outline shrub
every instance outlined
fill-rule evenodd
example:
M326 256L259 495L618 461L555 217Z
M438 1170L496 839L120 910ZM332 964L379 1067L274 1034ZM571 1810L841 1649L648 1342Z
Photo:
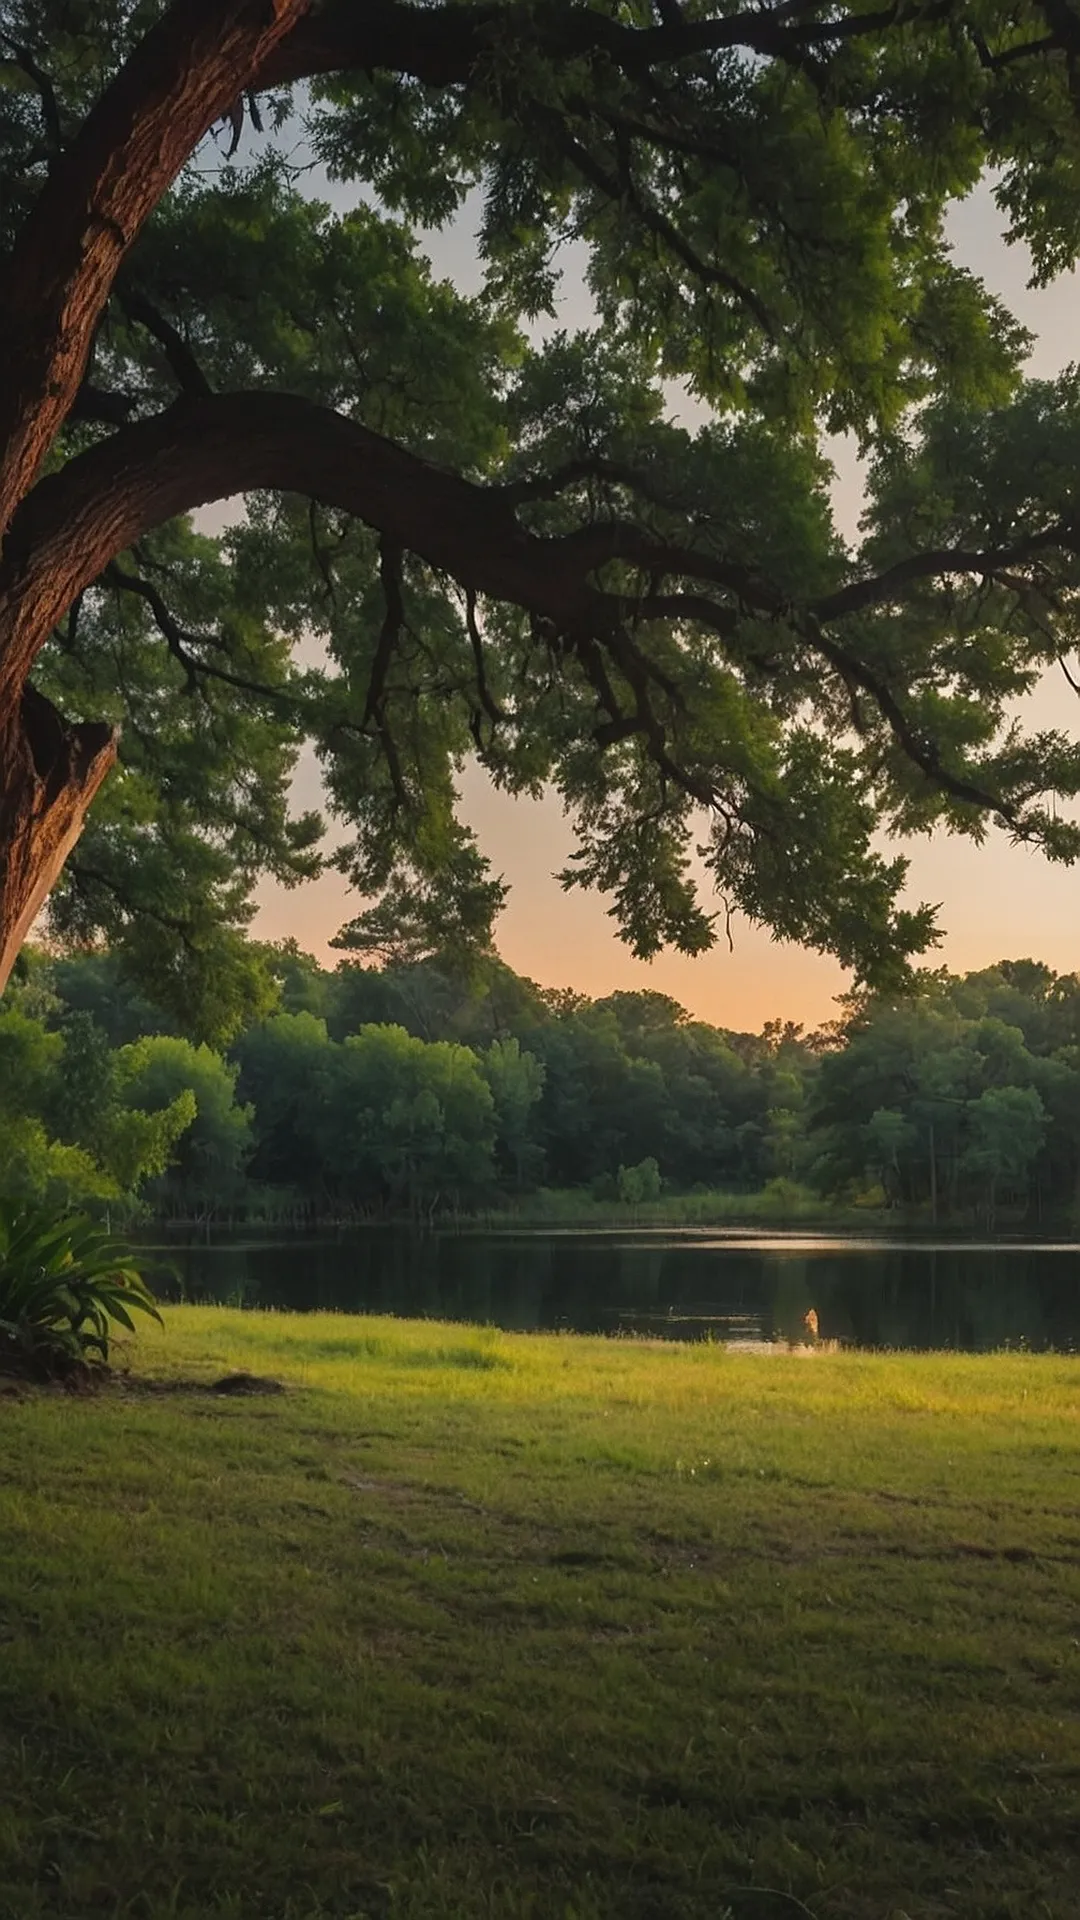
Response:
M654 1157L648 1156L638 1164L630 1167L619 1165L617 1177L617 1188L619 1200L624 1204L640 1205L657 1200L661 1195L662 1184L658 1163Z
M59 1215L41 1205L0 1201L0 1362L46 1373L68 1372L93 1360L107 1363L113 1322L133 1332L132 1310L160 1319L157 1306L127 1247L94 1221L82 1215Z

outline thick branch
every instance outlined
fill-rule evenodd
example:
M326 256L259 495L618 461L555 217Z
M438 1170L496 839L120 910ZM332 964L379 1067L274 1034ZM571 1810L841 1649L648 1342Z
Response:
M484 487L439 468L327 408L297 397L258 392L193 399L94 446L38 485L13 524L0 574L0 630L10 635L0 660L0 706L22 685L43 638L82 591L149 528L215 499L263 489L297 492L354 515L381 533L386 551L407 550L450 575L468 591L520 606L575 648L582 660L600 643L635 689L641 721L646 720L648 664L628 636L628 608L645 617L684 617L728 639L740 609L789 622L845 679L870 693L902 749L935 783L959 797L1008 816L996 797L951 776L905 718L902 702L887 684L821 631L824 623L897 597L905 586L943 571L999 576L1041 548L1073 542L1073 531L1061 525L994 553L945 550L916 556L800 610L742 567L712 554L659 539L628 520L610 520L551 537L529 532L515 518L516 490ZM608 591L597 579L612 561L636 569L649 583L635 602L623 582ZM691 582L722 589L734 606L690 590ZM682 592L665 592L664 582L682 583Z
M78 391L70 414L71 420L92 422L118 427L126 425L137 402L137 396L115 391L101 389L85 381Z
M663 24L645 28L629 27L588 5L556 3L515 18L508 6L491 4L433 6L422 10L401 0L372 0L362 9L352 0L331 0L314 10L268 55L253 84L261 90L312 76L351 69L401 72L435 88L467 82L498 33L528 31L533 47L555 61L603 55L629 74L735 48L807 67L815 49L837 46L847 40L886 31L902 18L915 25L942 19L949 13L954 0L928 0L824 21L799 18L810 11L801 0L694 21L669 8Z
M22 684L37 649L77 595L143 533L187 510L236 493L266 489L295 492L344 510L475 590L529 608L551 619L564 633L602 613L603 597L588 579L605 548L540 538L521 528L501 494L444 471L341 415L298 397L259 392L192 399L94 446L39 483L12 525L0 574L0 631L7 635L0 659L0 687Z
M256 70L307 10L305 0L177 0L137 47L51 170L49 179L15 243L0 320L5 350L5 377L0 388L0 531L31 485L57 428L71 407L83 375L94 331L119 267L144 222L207 128L224 114Z
M149 332L162 348L173 375L184 392L205 396L212 390L195 356L179 331L153 303L136 289L125 288L120 291L120 305L126 317Z
M420 16L416 7L401 0L370 0L363 8L348 0L336 0L309 13L264 59L253 78L252 90L261 91L318 75L349 69L369 72L383 69L407 74L434 88L468 80L494 29L507 20L505 4L446 5L430 7Z

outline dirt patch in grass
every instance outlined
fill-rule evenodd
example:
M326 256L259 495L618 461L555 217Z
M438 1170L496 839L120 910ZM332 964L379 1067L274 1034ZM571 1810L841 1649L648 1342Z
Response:
M111 1382L120 1392L137 1397L213 1395L224 1398L233 1397L244 1398L282 1395L288 1391L286 1384L272 1377L236 1371L209 1382L204 1379L181 1377L158 1377L138 1374L127 1368L122 1374L114 1374Z
M238 1371L224 1376L210 1384L206 1390L214 1394L240 1396L283 1394L286 1390L282 1382L271 1377L255 1375L244 1371Z

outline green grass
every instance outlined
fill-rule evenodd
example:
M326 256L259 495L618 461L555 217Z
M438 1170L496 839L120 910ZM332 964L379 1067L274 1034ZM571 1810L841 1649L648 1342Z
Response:
M433 1324L179 1308L132 1349L132 1386L88 1399L29 1389L0 1399L0 1915L12 1916L429 1920L775 1920L800 1908L745 1889L786 1890L821 1920L1074 1920L1080 1901L1080 1479L1077 1362L1048 1356L735 1355L716 1348L499 1333ZM193 1387L234 1368L278 1376L292 1389L279 1398L222 1399Z
M504 1226L509 1219L520 1225L603 1227L753 1225L778 1227L816 1223L833 1227L844 1224L871 1231L889 1217L884 1208L846 1206L834 1200L825 1199L797 1183L780 1179L755 1192L702 1191L680 1194L664 1194L656 1200L633 1206L613 1200L598 1200L585 1189L541 1188L532 1193L508 1198L505 1205L472 1216L485 1223Z

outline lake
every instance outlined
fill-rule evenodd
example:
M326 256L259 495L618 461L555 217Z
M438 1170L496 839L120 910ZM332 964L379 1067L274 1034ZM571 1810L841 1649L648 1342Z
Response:
M1008 1345L1080 1349L1080 1242L1044 1240L939 1240L731 1230L436 1230L420 1233L390 1226L311 1235L224 1234L188 1241L161 1235L152 1250L172 1271L159 1270L155 1282L162 1297L270 1308L379 1313L495 1324L506 1329L551 1329L749 1342L804 1339L804 1314L815 1309L822 1338L869 1347L991 1349Z

